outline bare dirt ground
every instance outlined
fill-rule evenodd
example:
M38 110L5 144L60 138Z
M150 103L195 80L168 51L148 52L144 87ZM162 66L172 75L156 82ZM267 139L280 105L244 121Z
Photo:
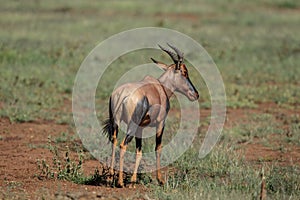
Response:
M0 184L1 191L0 198L28 199L35 199L42 196L43 193L47 198L51 198L82 199L99 199L104 198L117 199L121 199L129 194L133 196L137 193L135 189L123 188L125 189L115 189L107 187L80 185L68 181L48 180L40 180L35 176L38 172L37 165L37 160L44 158L51 161L52 155L46 147L49 134L53 136L58 135L62 132L67 132L69 129L68 125L59 125L54 123L48 122L18 123L11 124L7 118L2 118L0 121L0 127L2 139L0 141L0 161L1 159L0 167L1 171L0 176L1 181ZM100 166L99 162L95 160L88 160L84 165L85 171L92 170L89 174L92 174L94 169ZM139 187L138 190L142 192L147 189L145 188Z
M80 185L68 181L50 180L40 180L35 176L38 172L36 161L43 158L51 160L52 156L48 149L46 148L48 135L57 136L63 132L70 132L74 134L69 125L60 125L53 122L38 121L27 123L11 123L7 118L0 118L0 192L0 199L42 199L42 197L46 199L122 199L131 195L137 199L149 199L147 193L150 189L142 185L138 185L136 189L126 188L113 188L104 186ZM241 144L246 160L254 163L263 162L271 162L275 161L283 165L300 164L300 147L295 145L286 146L286 144L281 144L281 140L270 134L270 140L273 145L285 145L285 149L270 147L261 144L260 139L256 138L250 143ZM299 111L278 108L275 104L262 104L256 109L231 109L227 111L227 118L225 127L231 127L235 124L247 120L247 116L251 113L271 113L276 116L283 115L299 114ZM92 174L94 169L101 164L96 160L88 160L83 163L85 173ZM202 118L209 116L209 110L203 110Z

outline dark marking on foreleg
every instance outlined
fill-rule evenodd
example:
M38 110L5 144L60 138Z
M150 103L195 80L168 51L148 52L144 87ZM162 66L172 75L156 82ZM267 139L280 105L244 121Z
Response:
M120 146L120 164L118 184L119 187L123 187L124 186L123 179L123 167L124 157L128 143L135 137L137 132L138 132L141 127L139 126L142 120L145 116L147 112L149 107L149 103L146 97L143 97L141 101L138 102L132 115L129 123L127 129L127 133L125 138L122 142ZM138 165L140 158L138 157ZM138 166L136 163L137 167L139 167ZM141 135L140 138L141 140Z
M156 140L156 145L155 149L156 153L156 173L157 179L159 184L162 185L164 184L164 180L162 179L160 167L160 160L162 145L162 137L164 129L164 123L160 123L157 127Z

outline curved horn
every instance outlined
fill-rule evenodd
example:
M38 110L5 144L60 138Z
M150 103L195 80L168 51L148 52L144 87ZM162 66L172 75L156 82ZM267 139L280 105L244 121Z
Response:
M175 64L177 64L179 60L178 58L179 58L177 54L177 57L174 53L163 47L158 44L159 47L164 51L171 57Z
M177 48L173 46L168 43L166 44L171 48L177 53L178 60L181 64L183 61L183 53Z

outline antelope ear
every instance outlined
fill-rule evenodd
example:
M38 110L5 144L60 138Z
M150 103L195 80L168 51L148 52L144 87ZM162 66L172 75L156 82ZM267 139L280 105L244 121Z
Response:
M166 71L169 67L169 66L161 62L154 60L156 59L151 58L152 61L156 64L162 69Z

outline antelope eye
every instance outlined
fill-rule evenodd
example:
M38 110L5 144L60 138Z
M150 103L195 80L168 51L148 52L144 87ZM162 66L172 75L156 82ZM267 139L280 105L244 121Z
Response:
M181 71L182 75L186 77L187 77L187 72L185 71Z

